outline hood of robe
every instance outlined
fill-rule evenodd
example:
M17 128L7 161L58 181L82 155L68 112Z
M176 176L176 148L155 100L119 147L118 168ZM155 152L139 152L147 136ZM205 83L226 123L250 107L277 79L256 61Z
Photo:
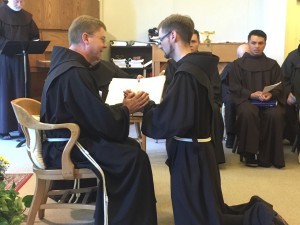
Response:
M25 25L29 24L32 20L32 14L22 9L19 11L15 11L8 6L4 3L3 2L0 6L0 20L5 23L9 25Z
M270 70L276 65L276 61L272 59L268 58L267 58L265 54L263 54L259 56L253 56L246 52L243 56L243 57L237 59L237 62L241 68L247 71L257 72L260 71L266 71Z
M90 67L91 65L82 55L74 51L67 48L62 47L58 46L54 46L53 49L51 56L51 60L50 71L59 65L68 61L73 61L71 60L78 61L82 64L87 67Z
M218 69L217 66L219 61L219 57L215 55L210 52L192 52L194 53L190 53L185 56L180 60L177 63L177 68L183 63L187 61L192 64L199 68L208 75L210 76L215 73Z

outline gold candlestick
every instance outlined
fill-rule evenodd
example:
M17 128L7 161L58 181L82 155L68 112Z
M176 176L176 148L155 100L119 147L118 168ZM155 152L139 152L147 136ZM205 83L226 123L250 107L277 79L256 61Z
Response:
M209 37L211 35L215 34L215 31L204 31L202 32L201 33L201 34L206 36L206 40L205 38L204 43L206 43L208 47L210 45L211 41Z

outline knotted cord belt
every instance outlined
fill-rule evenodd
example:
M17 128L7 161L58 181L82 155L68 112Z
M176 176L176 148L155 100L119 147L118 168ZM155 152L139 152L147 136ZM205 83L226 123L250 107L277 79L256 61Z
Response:
M193 139L191 138L183 138L176 136L172 137L176 140L184 142L193 142ZM200 143L205 142L209 142L211 141L211 137L207 137L209 138L200 139L196 139L197 142L202 142Z

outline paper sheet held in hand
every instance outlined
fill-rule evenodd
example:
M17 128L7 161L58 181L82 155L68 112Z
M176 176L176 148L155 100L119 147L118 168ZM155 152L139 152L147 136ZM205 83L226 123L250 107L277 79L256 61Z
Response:
M134 92L143 91L149 94L149 98L155 102L157 104L159 104L161 100L163 90L166 77L163 75L159 76L151 77L139 79L121 78L113 78L109 86L109 90L108 95L106 101L107 104L112 105L120 103L124 102L123 101L124 95L123 91L130 90Z
M264 87L263 92L264 93L269 92L279 85L280 83L281 85L281 81L277 83L272 85L266 86Z

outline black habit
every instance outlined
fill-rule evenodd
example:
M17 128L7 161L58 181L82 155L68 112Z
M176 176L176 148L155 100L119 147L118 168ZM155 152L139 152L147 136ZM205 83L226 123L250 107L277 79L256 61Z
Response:
M211 83L211 87L213 90L213 125L214 123L213 130L213 141L215 148L215 153L216 159L219 164L225 163L225 157L223 145L223 141L224 125L222 115L220 111L221 105L222 105L221 92L221 82L217 66L216 67L210 75L209 78ZM164 88L164 95L166 91L168 86L171 82L178 67L176 63L173 59L169 59L167 65L165 72L166 78L166 80ZM209 54L208 55L212 54L209 52L198 52L203 55Z
M286 125L284 131L284 138L288 139L292 144L296 137L299 127L298 109L300 105L300 44L298 48L289 53L287 57L284 61L281 68L284 78L285 97L287 98L290 92L296 97L296 104L292 105L286 104L286 110L285 119ZM299 148L300 139L298 145ZM298 148L298 152L300 149Z
M144 110L144 116L142 124L142 132L146 135L156 139L163 138L167 138L167 153L168 157L167 164L169 168L171 176L171 195L175 221L175 225L270 225L276 212L272 210L272 206L262 200L258 197L252 197L249 203L232 207L228 207L223 200L219 170L215 158L214 146L211 141L205 142L188 142L177 140L174 137L193 139L202 139L210 137L212 133L213 107L213 93L209 76L214 72L218 62L218 57L211 55L199 53L190 53L177 62L178 67L174 76L167 89L163 101L158 105L153 103L148 105Z
M151 166L147 154L141 150L140 145L134 140L128 137L129 131L129 113L127 108L119 104L111 106L105 104L100 96L98 87L90 69L90 64L78 53L68 49L60 47L54 47L52 54L50 70L44 86L42 97L41 119L43 122L56 123L74 122L80 126L81 131L79 142L88 150L90 154L102 168L105 174L109 201L108 206L108 217L110 225L157 225L156 208L156 201L155 197ZM64 147L64 143L53 143L47 141L43 143L43 158L47 168L59 168L61 165L60 158ZM76 148L72 153L72 158L77 167L86 167L94 169L90 162ZM97 199L95 215L95 224L99 225L103 223L102 194L98 194ZM68 133L64 130L59 130L51 132L47 132L47 137L68 137ZM101 193L101 185L99 185L98 193Z
M236 123L236 131L238 139L238 153L240 154L249 153L258 154L258 163L260 166L267 167L274 166L278 168L281 168L285 166L282 141L284 125L284 107L285 101L282 84L271 90L272 98L278 100L278 106L271 108L260 108L250 103L250 94L257 91L262 91L265 86L275 84L284 80L280 68L280 67L276 61L265 56L264 54L260 56L252 56L248 53L246 53L241 57L233 62L233 68L229 75L229 82L231 95L233 100L236 105L237 118Z
M23 55L8 55L0 54L0 134L5 134L18 129L18 124L10 103L13 99L25 96L25 89L24 72ZM22 9L19 11L14 11L3 2L0 6L0 50L2 50L7 41L28 41L36 39L39 39L39 31L35 23L32 18L32 15L26 11ZM29 64L27 58L27 66L28 70L27 72L29 75ZM27 84L27 90L29 90L29 81ZM26 96L30 95L26 92Z
M224 104L225 109L224 118L226 132L228 137L230 136L235 137L235 127L236 115L235 106L231 98L230 92L229 89L229 74L233 67L233 63L228 63L223 70L220 76L221 82L222 97L222 101Z

